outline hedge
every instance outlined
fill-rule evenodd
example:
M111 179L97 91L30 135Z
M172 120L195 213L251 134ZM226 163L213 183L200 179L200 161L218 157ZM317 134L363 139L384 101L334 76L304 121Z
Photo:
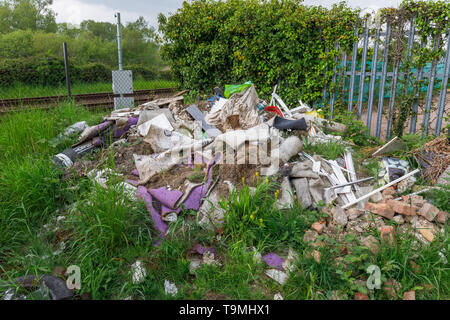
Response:
M249 80L255 83L259 94L267 99L276 84L281 83L280 92L286 102L297 103L300 98L308 104L321 98L327 59L332 59L332 52L327 52L326 48L333 49L337 38L343 46L350 49L354 39L353 26L359 11L351 9L344 3L336 4L330 9L314 6L303 6L300 1L290 0L274 0L270 1L252 0L231 0L225 1L203 0L195 0L191 2L183 2L183 6L174 14L168 17L161 14L158 18L160 31L163 38L162 55L184 87L192 89L209 90L215 86L233 83L241 83Z
M64 60L60 58L52 56L40 56L42 57L30 58L6 59L0 59L0 87L6 87L11 86L17 83L28 85L56 86L65 84L65 73ZM92 63L80 64L71 61L69 65L70 74L72 83L87 83L108 82L112 81L112 76L111 71L117 69L100 63ZM134 79L144 79L148 80L157 79L166 79L169 77L166 72L140 65L125 65L124 70L132 70Z

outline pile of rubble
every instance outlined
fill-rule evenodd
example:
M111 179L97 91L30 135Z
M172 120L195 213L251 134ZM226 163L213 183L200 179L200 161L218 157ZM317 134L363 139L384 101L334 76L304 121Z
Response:
M115 110L98 125L86 128L84 123L70 129L83 128L79 141L69 149L55 156L54 161L65 169L77 166L76 159L97 148L115 148L118 155L120 172L90 167L86 175L106 188L111 176L122 177L123 181L118 185L130 195L144 200L162 240L169 230L168 225L177 220L182 208L198 211L197 222L206 229L219 228L225 214L219 205L222 195L231 192L241 179L256 171L279 182L281 195L276 203L280 210L291 207L298 201L305 208L323 208L330 216L313 224L304 237L305 242L315 243L319 234L354 233L363 237L361 242L376 251L378 240L371 236L364 238L364 234L372 228L377 228L386 241L395 241L394 227L387 225L391 220L398 224L400 232L407 231L409 226L413 227L419 240L425 243L431 242L446 222L448 213L441 211L417 194L399 197L415 183L419 170L410 171L408 163L394 158L380 158L384 171L379 177L364 177L357 173L353 159L351 145L342 140L341 134L347 131L346 125L323 119L319 113L300 102L300 106L290 110L274 90L270 103L260 100L253 85L249 84L226 97L218 88L212 99L188 106L184 105L183 93L167 98L153 100L136 108ZM343 158L332 160L303 152L303 139L307 139L310 144L334 142L348 145ZM273 268L266 274L283 284L287 276L283 270L289 270L297 253L290 250L285 260L274 254L260 258ZM218 264L216 251L210 248L198 247L191 255L191 273L201 264ZM374 153L374 158L386 155L390 149L399 147L399 139L395 138ZM310 255L320 263L320 253L315 249ZM338 134L325 134L324 131Z
M447 221L448 217L448 213L441 211L436 207L428 202L421 195L409 195L396 198L397 191L393 187L389 187L382 192L381 196L371 197L371 200L376 202L367 202L363 209L355 207L347 209L338 206L331 209L325 209L329 214L330 218L329 221L321 221L317 222L312 225L312 230L308 231L304 238L305 242L311 241L315 241L319 234L325 234L334 235L337 229L344 233L348 232L361 236L373 229L378 229L383 239L388 240L395 237L394 227L388 225L388 221L394 221L399 227L397 232L411 232L411 226L414 231L417 239L426 244L433 241L439 232L444 233L443 228ZM369 247L373 246L362 237L362 243Z
M309 136L312 141L342 140L340 136L325 135L321 129L325 125L329 131L345 132L347 128L343 125L317 117L311 108L303 104L290 111L274 90L273 97L281 107L270 105L258 98L254 85L249 85L241 91L236 92L227 98L220 94L212 98L210 102L184 106L182 93L169 98L158 99L141 105L137 108L115 110L98 125L86 128L80 125L74 125L71 130L83 128L78 142L69 149L55 156L54 161L65 169L79 164L76 159L97 148L114 148L122 159L117 162L129 164L121 167L121 172L96 168L94 163L85 174L105 188L110 176L122 176L124 181L116 186L124 189L131 195L145 200L156 227L163 238L168 229L167 223L176 221L182 207L199 211L199 224L209 228L222 222L223 214L217 204L223 193L231 191L241 178L246 176L249 171L282 180L282 195L279 208L293 205L294 197L287 197L293 194L289 180L294 184L297 196L305 207L316 206L321 201L331 202L342 199L354 200L348 192L349 187L335 188L338 184L347 182L341 170L349 171L334 161L322 160L302 153L303 143L300 136ZM306 161L300 162L289 162L300 155ZM127 144L133 146L128 150L123 150ZM349 153L347 161L352 161ZM191 179L196 173L197 179ZM134 167L128 166L132 162Z

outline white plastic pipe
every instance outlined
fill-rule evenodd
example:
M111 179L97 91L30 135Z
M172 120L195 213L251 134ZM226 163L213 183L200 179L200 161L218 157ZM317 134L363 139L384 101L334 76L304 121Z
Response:
M342 209L346 209L363 200L370 197L378 192L383 190L402 181L403 180L419 172L421 170L417 169L413 171L389 183L365 195L343 206Z

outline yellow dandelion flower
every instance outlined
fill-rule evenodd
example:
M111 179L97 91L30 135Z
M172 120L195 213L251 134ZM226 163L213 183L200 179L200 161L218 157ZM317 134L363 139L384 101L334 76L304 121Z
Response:
M278 196L280 192L280 190L276 190L275 195L274 193L276 199L277 197L278 199Z
M259 172L257 172L256 171L255 176L259 176Z
M255 218L253 214L251 215L250 216L251 220L255 220L253 219Z
M262 217L261 219L260 217L259 222L262 223L263 221Z
M270 183L269 182L268 178L266 178L265 181L266 184Z

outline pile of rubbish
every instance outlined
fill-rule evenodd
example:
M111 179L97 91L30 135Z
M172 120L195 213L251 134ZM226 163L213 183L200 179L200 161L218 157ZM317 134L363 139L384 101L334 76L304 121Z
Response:
M424 242L433 241L437 232L446 222L448 213L440 211L417 193L399 198L397 194L409 191L416 181L419 170L411 171L408 162L386 156L392 151L403 147L400 139L396 137L374 153L372 157L379 157L382 171L376 178L357 174L350 144L341 139L347 129L345 125L324 119L319 112L300 102L298 107L289 109L274 89L270 103L260 100L253 84L249 82L242 85L225 87L225 94L217 88L212 99L185 106L183 92L172 97L150 101L135 108L115 110L100 124L86 128L84 123L74 125L69 131L82 130L78 143L55 156L54 160L61 168L79 170L82 166L88 177L106 188L108 179L113 176L119 177L123 180L118 186L124 189L130 197L143 199L162 240L167 234L170 224L177 220L183 208L198 211L197 221L204 228L219 229L225 214L218 204L223 195L233 190L241 181L257 172L279 183L281 195L276 203L280 210L291 207L298 201L305 208L322 208L329 213L329 218L316 222L305 235L305 241L314 243L319 234L354 233L361 235L374 225L380 230L382 238L395 241L394 229L386 224L390 219L405 227L409 224L416 228L418 239ZM332 160L303 152L304 138L310 144L334 142L347 145L344 157ZM108 169L100 170L94 162L76 160L95 149L115 148L119 172ZM270 265L279 266L267 274L281 283L286 280L282 270L288 270L296 252L289 252L287 259L272 255L262 258ZM204 263L217 263L215 249L196 248L192 256L192 270ZM372 249L377 239L361 239ZM444 164L449 166L448 140L447 145ZM312 257L320 262L320 256L316 250Z
M434 184L445 171L449 172L450 166L450 144L448 139L445 135L431 141L426 144L421 148L416 149L413 153L416 160L424 169L422 173L422 177L428 180ZM445 184L445 181L440 181L439 184Z
M120 156L125 155L125 161L129 166L131 154L134 167L125 167L130 172L114 172L110 169L93 169L85 174L105 188L110 176L122 176L124 181L117 185L132 196L144 199L157 229L163 238L168 229L167 223L176 221L182 207L199 211L202 216L199 221L207 227L220 222L223 215L217 204L223 192L229 192L248 172L279 178L280 168L283 168L282 187L283 192L279 204L280 208L292 205L295 197L288 198L288 194L293 194L289 180L294 185L297 196L305 207L316 206L321 200L331 204L336 198L341 205L356 198L349 193L350 186L338 188L339 184L348 183L341 170L348 171L336 162L311 157L302 153L303 143L300 136L307 136L313 141L341 140L341 136L325 135L321 129L325 125L329 131L344 132L348 129L342 124L324 120L313 110L302 103L298 108L289 109L277 94L275 88L270 106L258 97L254 85L247 83L239 86L226 86L224 95L218 88L215 96L205 103L184 106L182 93L169 98L159 99L142 104L136 108L116 110L104 118L104 122L87 128L85 123L77 123L65 131L82 130L78 142L68 149L56 155L53 160L64 169L78 166L76 159L98 148L116 148ZM289 162L292 158L300 156L307 159L301 162ZM140 147L123 148L131 142ZM196 175L198 179L192 179L192 175ZM352 174L352 182L357 182Z

